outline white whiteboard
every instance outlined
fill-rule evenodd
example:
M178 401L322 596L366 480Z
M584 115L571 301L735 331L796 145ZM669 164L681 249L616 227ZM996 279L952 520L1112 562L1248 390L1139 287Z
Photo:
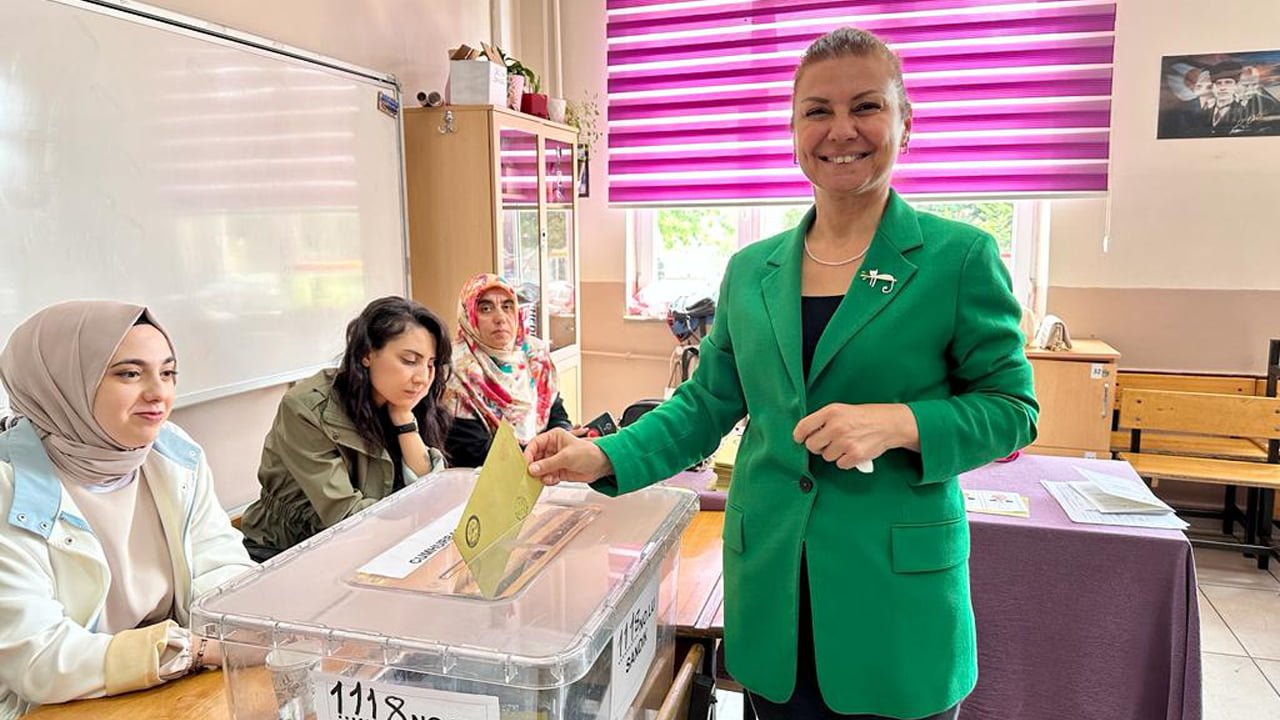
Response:
M0 10L0 341L33 312L51 303L71 298L113 298L149 305L174 339L180 364L179 406L294 379L334 363L342 348L345 325L373 297L407 292L402 148L399 119L377 109L379 91L400 100L394 79L245 35L217 33L200 21L127 1L1 0ZM0 389L0 410L8 406Z

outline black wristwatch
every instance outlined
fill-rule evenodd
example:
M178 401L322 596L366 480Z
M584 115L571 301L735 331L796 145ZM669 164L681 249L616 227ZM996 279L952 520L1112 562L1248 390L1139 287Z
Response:
M396 433L400 435L410 433L416 433L418 430L418 426L416 420L413 420L406 424L393 426Z

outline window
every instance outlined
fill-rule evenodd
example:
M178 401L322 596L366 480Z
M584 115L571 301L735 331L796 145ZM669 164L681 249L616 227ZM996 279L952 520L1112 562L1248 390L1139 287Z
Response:
M664 319L671 303L679 298L715 297L729 257L741 247L796 226L810 206L804 204L731 207L684 207L631 210L627 273L628 317ZM1034 201L989 200L913 203L919 209L980 227L995 237L1014 281L1014 292L1021 302L1029 305L1032 300L1032 278L1038 244L1038 203Z

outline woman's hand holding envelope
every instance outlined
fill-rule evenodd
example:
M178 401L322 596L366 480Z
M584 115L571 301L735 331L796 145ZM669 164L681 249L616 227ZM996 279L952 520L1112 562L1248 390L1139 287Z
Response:
M591 482L614 473L612 464L607 456L594 443L580 437L576 437L566 430L557 428L538 435L525 447L524 457L530 464L528 469L530 474L548 486L556 485L561 482Z

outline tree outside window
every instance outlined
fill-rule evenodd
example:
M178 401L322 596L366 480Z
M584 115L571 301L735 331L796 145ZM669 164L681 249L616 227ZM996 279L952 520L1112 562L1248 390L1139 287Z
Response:
M733 253L749 244L795 227L809 209L809 205L775 206L687 207L634 210L629 252L627 315L633 317L664 318L672 302L680 298L715 297L728 260ZM1015 201L992 200L988 201L912 203L919 209L976 226L991 234L997 240L1002 256L1012 272L1016 245L1030 242L1030 228L1018 228Z

